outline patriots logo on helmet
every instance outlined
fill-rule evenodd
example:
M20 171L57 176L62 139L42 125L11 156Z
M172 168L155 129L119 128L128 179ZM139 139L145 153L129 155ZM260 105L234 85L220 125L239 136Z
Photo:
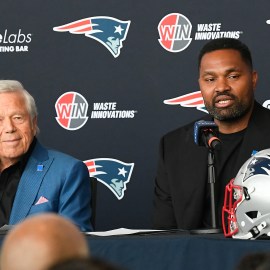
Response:
M125 163L121 161L116 159L106 158L99 158L93 159L84 161L84 162L88 168L90 177L94 177L100 182L107 186L114 194L120 201L124 197L124 193L127 184L130 180L134 165L134 163Z
M247 167L247 171L245 173L245 177L244 175L243 182L244 182L252 176L255 175L259 174L266 175L270 175L270 156L269 158L261 157L253 157Z
M179 105L183 107L196 107L197 109L206 113L208 113L208 112L205 107L203 98L201 92L202 91L198 91L194 92L180 96L175 98L164 100L164 104L171 105Z
M263 104L264 107L268 109L270 109L270 100L265 100Z
M98 16L86 18L69 23L64 25L58 26L53 28L54 31L61 32L69 32L72 34L83 34L87 37L94 39L99 42L107 48L116 59L120 54L120 50L123 46L123 42L126 38L129 28L131 21L125 21L119 20L115 18L106 16Z

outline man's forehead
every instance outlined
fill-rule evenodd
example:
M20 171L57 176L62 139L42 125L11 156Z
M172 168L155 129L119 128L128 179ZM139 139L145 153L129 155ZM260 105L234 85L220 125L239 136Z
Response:
M2 95L4 94L0 94L0 113L2 116L5 115L12 115L16 114L25 115L29 113L28 110L27 105L24 99L19 97L17 98L4 98Z
M200 74L202 72L213 72L217 70L218 69L223 69L223 71L228 71L226 72L235 71L239 71L248 66L247 65L246 63L239 52L235 50L217 50L219 51L215 51L205 54L202 59L199 70Z

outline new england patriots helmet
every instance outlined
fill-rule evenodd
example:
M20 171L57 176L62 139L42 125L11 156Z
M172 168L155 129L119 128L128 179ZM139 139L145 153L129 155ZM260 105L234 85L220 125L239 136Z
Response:
M225 236L241 239L255 239L262 235L266 235L270 237L270 149L266 149L256 153L243 164L235 178L231 180L225 189L225 194L222 215L223 231Z

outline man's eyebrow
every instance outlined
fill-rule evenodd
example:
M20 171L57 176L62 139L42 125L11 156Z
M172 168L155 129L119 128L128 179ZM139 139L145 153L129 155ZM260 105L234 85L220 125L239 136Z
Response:
M229 68L224 71L225 74L228 74L232 72L239 72L240 70L240 69L236 67L231 67L233 68ZM209 75L215 75L217 72L214 70L206 70L201 74L202 76Z

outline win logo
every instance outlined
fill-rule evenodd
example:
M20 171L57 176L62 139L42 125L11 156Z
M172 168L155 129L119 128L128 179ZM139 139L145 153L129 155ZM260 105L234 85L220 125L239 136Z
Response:
M162 47L166 50L173 53L180 52L186 49L190 44L192 40L191 35L192 25L188 18L181 14L177 13L171 13L162 18L163 19L159 22L158 29L159 34L160 38L159 41Z
M55 107L57 115L56 119L59 125L65 129L70 130L76 130L81 128L87 122L88 118L87 114L88 108L88 104L85 98L80 94L76 92L67 92L65 93L59 97L55 104Z

